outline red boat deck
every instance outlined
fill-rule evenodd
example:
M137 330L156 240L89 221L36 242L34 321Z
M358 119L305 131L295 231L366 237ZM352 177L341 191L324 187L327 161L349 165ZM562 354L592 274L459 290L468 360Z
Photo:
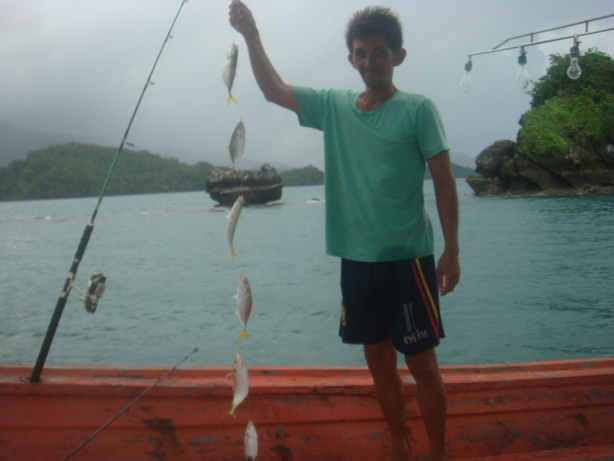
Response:
M243 435L248 419L256 424L259 440L259 460L380 460L386 455L389 439L376 402L369 372L363 368L249 368L250 390L248 398L238 409L236 420L228 415L232 394L232 379L227 368L187 368L176 370L74 455L73 460L210 460L243 460ZM565 362L550 362L509 365L443 367L449 403L447 438L449 458L509 461L532 460L614 460L614 358ZM167 372L162 368L121 369L117 368L46 368L38 385L24 381L31 373L30 367L0 366L0 461L60 460ZM425 457L426 438L414 398L415 384L404 371L408 400L408 425L412 431L413 446L419 460Z

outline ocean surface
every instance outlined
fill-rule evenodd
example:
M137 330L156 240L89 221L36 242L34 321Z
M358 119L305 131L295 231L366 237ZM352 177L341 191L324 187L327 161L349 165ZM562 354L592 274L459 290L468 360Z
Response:
M236 261L232 264L225 234L227 210L221 209L204 192L112 197L104 198L75 285L84 292L90 273L102 271L108 276L106 290L94 315L85 311L76 289L71 292L47 360L46 365L173 366L196 347L200 350L183 366L231 366L234 353L239 347L249 365L288 366L363 366L362 348L339 343L339 259L325 255L323 236L324 196L322 186L284 188L281 202L244 209L235 234ZM614 355L614 195L540 198L475 198L463 179L458 181L462 225L460 230L462 278L455 292L441 299L446 336L438 350L440 364L478 364L608 357ZM95 205L96 198L37 201L0 202L0 363L34 365L44 336L82 234ZM241 272L249 276L255 307L248 324L248 340L235 339L241 329L233 298ZM431 181L425 182L428 209L436 229L437 253L442 247Z

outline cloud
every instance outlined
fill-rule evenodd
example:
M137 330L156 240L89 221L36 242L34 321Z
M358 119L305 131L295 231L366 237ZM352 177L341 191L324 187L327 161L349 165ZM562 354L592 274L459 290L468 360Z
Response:
M165 0L2 0L0 7L0 121L25 128L90 135L114 145L120 141L157 54L181 2ZM223 157L234 125L241 118L248 128L246 154L256 160L300 166L310 164L322 166L321 134L298 126L295 115L265 102L253 80L243 40L227 23L227 2L192 0L184 5L153 77L155 84L147 89L130 137L136 147L191 160ZM516 51L479 56L474 59L474 89L465 95L458 87L468 52L491 48L508 37L607 14L612 10L610 0L588 2L537 0L465 0L435 0L431 2L391 0L382 2L398 13L404 25L408 60L398 69L394 79L399 88L431 96L440 107L452 149L474 155L498 138L515 138L519 116L529 108L530 98L515 87ZM344 87L361 90L361 80L349 64L343 38L346 21L353 11L373 3L365 0L296 0L254 0L248 3L254 12L267 51L282 77L289 83L319 87ZM240 57L234 93L240 105L226 106L226 92L221 75L226 52L234 40L240 46ZM546 70L548 53L566 53L572 44L562 41L528 50L530 76L536 80ZM612 32L583 38L582 49L597 45L602 51L614 54ZM598 27L612 27L614 19L600 21Z

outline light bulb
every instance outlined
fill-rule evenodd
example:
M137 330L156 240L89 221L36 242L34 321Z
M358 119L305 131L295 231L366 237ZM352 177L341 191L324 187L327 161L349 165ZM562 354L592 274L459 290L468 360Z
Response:
M520 53L518 59L519 68L516 77L516 81L518 86L521 90L525 90L528 86L530 82L528 73L525 68L525 64L527 63L526 51L525 51L524 47L520 47Z
M578 58L571 58L571 63L567 70L567 74L569 78L573 79L577 79L581 76L582 72L581 68L579 66L578 62Z
M469 72L465 72L465 73L461 80L460 85L461 89L464 93L468 93L472 88L472 80L471 76Z
M460 85L461 89L464 93L468 93L472 88L472 81L470 73L472 69L472 62L470 57L468 61L465 65L465 73L461 80Z
M581 76L582 72L581 68L580 68L578 63L580 54L579 49L576 41L573 46L570 50L571 63L567 70L567 74L569 78L573 79L577 79Z
M529 75L524 67L525 66L520 65L516 77L516 81L518 86L521 90L525 90L529 85L530 82Z
M578 58L571 58L571 63L567 70L567 74L569 78L573 79L577 79L581 76L582 72L581 68L579 66L578 62Z

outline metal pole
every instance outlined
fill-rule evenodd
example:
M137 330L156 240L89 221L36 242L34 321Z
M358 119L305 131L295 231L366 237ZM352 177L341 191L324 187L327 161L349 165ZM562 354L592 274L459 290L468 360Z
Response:
M600 30L577 34L560 37L532 42L500 48L470 53L466 56L470 57L479 55L492 53L504 51L537 45L541 44L570 39L578 37L596 34L610 31L614 31L614 27Z
M508 38L498 45L493 48L493 50L497 49L509 41L524 37L531 36L531 43L533 40L533 36L542 33L549 32L574 26L584 24L585 26L585 32L589 32L589 23L600 20L612 17L614 16L614 14L610 14L608 15L602 16L569 24L564 25L547 29L537 31L529 33Z

